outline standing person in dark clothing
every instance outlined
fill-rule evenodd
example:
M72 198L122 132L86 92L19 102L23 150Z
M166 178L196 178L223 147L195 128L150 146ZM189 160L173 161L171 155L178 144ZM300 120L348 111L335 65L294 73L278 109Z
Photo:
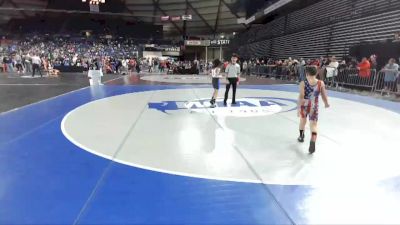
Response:
M11 57L7 56L6 55L3 59L3 63L7 66L6 67L8 73L13 73L14 71L14 70Z
M34 77L36 69L37 70L38 70L41 77L42 77L42 74L40 68L42 62L40 58L37 54L34 54L33 58L32 56L32 77Z
M233 91L232 104L235 105L236 103L236 93L237 85L239 80L240 72L240 65L237 63L238 57L236 54L233 54L231 58L231 62L226 66L225 72L229 83L226 86L225 96L224 100L224 104L226 107L230 88L232 85Z
M121 73L121 72L120 68L122 67L122 63L120 59L117 59L115 65L115 70L117 74Z
M141 67L140 69L141 65L141 60L139 59L137 59L136 64L136 70L138 74L141 72Z

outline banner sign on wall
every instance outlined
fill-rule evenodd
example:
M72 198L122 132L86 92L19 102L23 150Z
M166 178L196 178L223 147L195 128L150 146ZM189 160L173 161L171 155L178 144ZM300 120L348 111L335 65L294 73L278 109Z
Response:
M163 46L161 47L162 49L162 55L165 56L174 56L176 57L181 56L181 48L178 46Z
M182 20L181 19L181 17L179 16L172 16L170 17L172 22L173 20L174 22Z
M168 48L164 48L163 51L172 52L180 52L181 51L180 47L166 47Z
M228 45L230 44L230 40L228 39L220 39L218 40L211 40L210 42L210 46L223 46Z
M230 40L228 39L217 39L215 40L186 40L185 42L185 46L198 46L209 47L207 46L214 47L221 47L227 46L230 44Z
M170 17L168 16L161 16L161 21L165 21L163 22L168 21L170 20Z
M210 44L210 40L186 40L185 42L185 46L209 46Z
M185 20L183 21L188 20L192 20L192 15L182 15L182 20Z

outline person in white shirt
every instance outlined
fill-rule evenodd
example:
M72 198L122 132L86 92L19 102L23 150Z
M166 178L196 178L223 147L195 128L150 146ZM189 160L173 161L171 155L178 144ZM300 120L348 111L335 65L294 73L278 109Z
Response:
M16 63L15 64L17 69L17 73L23 73L22 59L21 55L17 54L16 53L15 60Z
M127 74L128 70L128 61L129 63L128 59L126 59L124 58L121 62L122 66L121 70L121 74Z
M215 108L216 107L215 103L218 96L219 84L220 84L219 79L222 77L220 73L222 64L220 60L219 59L215 59L213 62L213 65L210 73L212 77L212 84L214 91L210 102L211 106L211 108Z
M339 64L339 62L337 61L335 56L332 56L330 62L328 66L329 67L336 69L338 68Z
M233 92L232 103L230 104L235 105L236 103L236 94L237 84L239 80L240 72L240 66L241 65L237 64L238 56L235 54L233 54L231 58L231 63L229 63L225 69L225 72L229 83L226 86L225 96L224 100L224 104L226 107L230 88L231 85L233 88Z
M73 61L73 65L76 65L77 64L78 56L79 55L75 54L72 60Z
M333 85L334 81L334 78L337 76L338 72L339 63L337 61L335 56L332 56L330 60L329 66L328 64L325 69L326 69L326 74L327 82L328 86L329 86Z
M36 69L37 70L38 70L41 77L42 77L42 74L40 68L42 62L40 58L37 54L34 54L31 59L32 59L32 77L34 77Z

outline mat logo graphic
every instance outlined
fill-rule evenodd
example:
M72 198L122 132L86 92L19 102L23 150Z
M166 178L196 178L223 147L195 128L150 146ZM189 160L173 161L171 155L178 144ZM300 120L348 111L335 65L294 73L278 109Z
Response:
M256 116L269 115L296 110L296 100L290 99L281 98L263 97L250 97L246 98L242 98L237 100L236 105L232 105L224 106L223 102L220 98L216 103L216 108L210 108L209 99L202 99L190 101L166 101L149 103L148 105L149 109L152 109L168 114L182 110L188 110L191 112L204 113L221 116L225 116L248 117Z

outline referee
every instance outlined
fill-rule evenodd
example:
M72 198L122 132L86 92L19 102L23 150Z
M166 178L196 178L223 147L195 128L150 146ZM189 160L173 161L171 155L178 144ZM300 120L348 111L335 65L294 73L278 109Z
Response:
M231 58L231 61L227 66L225 70L226 75L229 83L226 86L225 96L224 100L224 104L226 107L230 88L231 85L233 89L232 105L235 105L236 103L236 93L237 85L240 74L240 66L237 62L238 60L238 56L235 54L233 54Z
M42 74L40 69L42 62L42 61L38 55L37 54L33 54L35 55L31 58L32 60L32 77L36 76L35 75L35 71L38 70L39 73L42 78Z

